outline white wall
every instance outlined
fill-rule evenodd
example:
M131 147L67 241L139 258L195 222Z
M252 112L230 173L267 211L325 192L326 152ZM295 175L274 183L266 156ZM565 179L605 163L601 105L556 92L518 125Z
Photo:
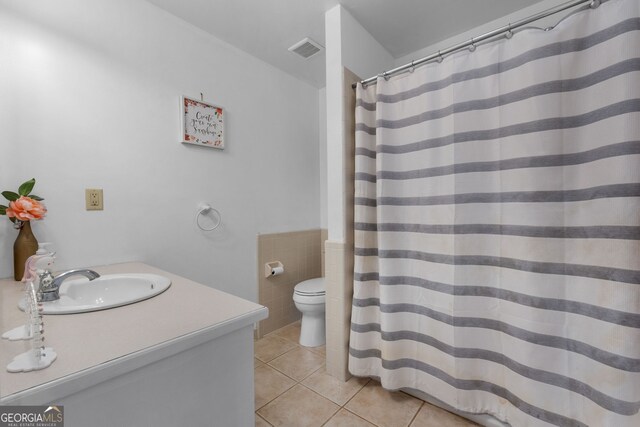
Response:
M326 69L327 120L327 175L328 239L335 242L345 241L345 217L346 207L344 166L345 162L343 97L344 91L342 69L346 67L359 76L366 76L378 73L393 66L393 58L342 6L338 5L328 11L325 16Z
M480 35L525 18L567 2L567 0L544 0L513 13L489 22L457 35L425 47L396 59L394 67L401 66L432 54L438 51L469 40L473 37ZM556 24L562 17L571 12L571 9L532 23L528 25L543 28ZM365 78L371 77L367 75Z
M18 145L10 142L17 139L18 128L14 125L15 119L15 115L12 109L6 111L3 107L0 113L0 191L10 190L7 184L16 180L12 175L13 169L11 163L17 160ZM0 277L6 277L13 273L8 273L8 269L12 267L13 260L12 244L18 231L13 230L10 221L4 217L0 215ZM17 92L12 89L11 85L7 84L5 77L6 66L3 59L0 59L0 78L0 105L17 105L18 99L16 98ZM0 52L6 52L10 47L5 39L0 36ZM0 205L8 206L8 202L0 194ZM5 58L4 53L0 53L0 58ZM11 191L16 191L13 187ZM10 239L6 235L11 235ZM0 26L2 22L0 19Z
M344 9L338 5L325 13L326 96L326 120L327 126L326 130L327 148L327 213L328 240L340 241L344 239L344 227L342 223L344 218L344 183L342 177L343 166L342 141L342 70L341 13Z
M320 89L318 94L319 130L319 168L320 190L320 227L326 230L327 226L327 134L326 111L326 88Z
M341 8L341 36L342 48L341 53L343 66L349 69L354 73L362 78L366 78L384 71L389 67L393 65L394 60L390 53L365 30L355 18L345 9Z
M60 269L139 260L249 299L257 300L256 273L256 234L316 228L320 225L319 205L318 90L231 46L141 0L98 0L18 1L0 0L0 151L2 158L1 189L13 189L29 177L37 178L36 193L46 198L49 216L33 226L39 241L53 241ZM206 100L227 108L225 151L179 144L179 96L184 94L199 98L201 91ZM223 214L223 226L211 233L203 233L194 226L194 214L200 201L208 201ZM0 217L0 278L12 275L11 246L16 234L8 220ZM101 212L84 211L84 188L104 188L105 210Z

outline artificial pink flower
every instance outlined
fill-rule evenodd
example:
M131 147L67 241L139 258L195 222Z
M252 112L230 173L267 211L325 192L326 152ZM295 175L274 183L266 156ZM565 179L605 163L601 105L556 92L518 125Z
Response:
M26 196L22 196L15 201L11 201L6 211L7 216L10 218L14 217L18 220L23 221L38 220L43 218L47 211L44 205L38 201L37 201Z

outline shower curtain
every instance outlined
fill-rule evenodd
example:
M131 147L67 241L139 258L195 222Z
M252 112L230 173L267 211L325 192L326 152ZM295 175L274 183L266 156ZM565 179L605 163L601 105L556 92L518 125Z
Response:
M525 29L512 36L458 53L388 80L379 77L376 85L357 89L356 123L355 276L349 366L352 375L377 377L386 389L415 389L464 412L489 414L514 426L640 426L640 123L640 2L636 0L609 0L596 9L579 11L560 22L553 30Z

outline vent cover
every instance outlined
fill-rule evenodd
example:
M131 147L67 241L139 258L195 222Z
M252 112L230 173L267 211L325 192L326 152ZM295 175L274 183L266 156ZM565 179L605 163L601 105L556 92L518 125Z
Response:
M306 59L311 57L323 50L323 46L309 38L306 38L290 47L288 50L297 54L301 56Z

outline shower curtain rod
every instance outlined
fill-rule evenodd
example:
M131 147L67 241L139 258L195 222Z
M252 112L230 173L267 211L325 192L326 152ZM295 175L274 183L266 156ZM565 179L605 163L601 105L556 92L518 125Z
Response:
M471 50L475 50L475 44L494 37L504 33L507 38L512 37L512 30L521 27L530 23L573 7L586 3L590 3L590 7L595 10L600 4L602 0L574 0L543 11L539 13L507 25L473 38L469 40L452 46L446 49L438 51L428 56L382 73L359 82L364 87L376 83L378 77L383 77L387 79L393 75L409 70L415 67L436 59L441 62L444 55L466 48ZM356 88L358 83L353 83L352 88Z

